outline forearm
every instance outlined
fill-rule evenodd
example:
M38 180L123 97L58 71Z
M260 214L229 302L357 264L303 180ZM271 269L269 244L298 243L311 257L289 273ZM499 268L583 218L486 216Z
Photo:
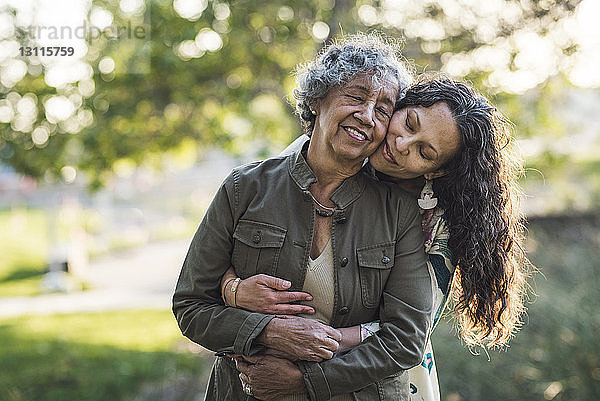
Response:
M225 306L220 296L219 284L221 275L220 271L226 270L228 263L227 259L219 260L213 256L218 253L211 253L207 255L199 250L206 248L197 244L204 244L196 234L185 260L173 297L173 311L182 333L193 341L207 348L216 352L236 353L248 355L260 350L256 346L252 347L254 340L273 316L248 311ZM225 266L219 270L218 265Z
M235 224L234 207L231 197L233 184L231 174L218 191L194 236L183 264L173 297L173 311L182 333L193 341L213 351L238 353L247 355L259 350L252 344L255 338L273 316L226 307L221 299L220 288L220 280L230 266L233 246L233 232Z
M188 298L184 301L175 301L173 310L181 330L184 336L208 349L218 353L252 355L262 350L261 346L254 340L274 316L256 313L212 303L191 300Z
M342 338L340 342L340 346L339 351L342 351L351 348L360 344L361 340L361 326L359 325L343 328L337 329L342 333Z

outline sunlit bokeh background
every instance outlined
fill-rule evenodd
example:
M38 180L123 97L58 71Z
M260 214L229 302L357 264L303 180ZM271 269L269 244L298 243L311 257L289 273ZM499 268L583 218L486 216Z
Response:
M451 324L439 326L434 337L443 400L600 400L600 355L596 339L600 334L599 264L600 256L600 73L600 2L596 0L374 0L224 1L202 0L0 0L0 335L3 345L0 355L0 400L121 400L198 399L212 356L182 339L166 307L141 304L123 297L123 310L86 312L85 308L33 309L17 305L81 303L101 285L114 286L141 273L130 265L131 255L161 255L181 248L180 257L220 182L235 165L277 154L301 132L291 101L295 66L311 59L323 46L341 34L368 31L384 32L402 43L405 57L414 72L440 71L472 83L512 120L518 149L526 167L521 181L526 197L523 207L528 219L527 251L540 272L532 280L532 301L525 326L508 351L473 356L451 333ZM136 262L157 278L163 270L177 271L179 261L161 267L162 259L153 256Z

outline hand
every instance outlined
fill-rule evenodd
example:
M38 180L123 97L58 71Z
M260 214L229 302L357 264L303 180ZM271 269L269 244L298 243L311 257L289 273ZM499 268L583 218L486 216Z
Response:
M234 358L236 362L236 367L240 373L239 377L243 388L249 385L255 398L266 401L275 400L285 395L294 394L305 393L306 390L302 374L298 367L288 360L269 356L262 355L250 357L246 356Z
M274 349L291 361L300 360L320 362L324 359L329 359L333 357L333 353L338 350L342 335L340 331L329 326L312 319L286 315L281 315L271 320L257 338L257 342Z
M258 274L243 280L238 284L237 291L237 306L254 312L258 312L268 314L312 314L315 312L313 308L309 306L298 304L292 304L293 302L304 301L312 301L312 296L305 292L297 292L285 291L292 285L289 281L263 274Z

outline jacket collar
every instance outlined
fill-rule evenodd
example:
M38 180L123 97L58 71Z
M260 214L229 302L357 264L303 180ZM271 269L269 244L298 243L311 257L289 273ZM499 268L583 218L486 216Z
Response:
M366 181L371 173L368 169L369 164L365 164L358 173L344 180L340 186L336 189L330 198L338 208L343 209L359 198L366 186ZM318 181L316 176L306 161L306 154L310 140L303 143L303 147L288 157L288 170L293 180L300 189L306 193L309 189L310 185Z

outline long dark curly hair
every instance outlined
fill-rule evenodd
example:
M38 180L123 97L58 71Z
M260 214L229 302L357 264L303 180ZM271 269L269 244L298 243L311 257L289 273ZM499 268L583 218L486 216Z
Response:
M442 167L448 173L434 180L433 188L441 208L445 210L444 217L449 227L450 236L448 246L453 255L456 268L450 294L450 302L460 335L468 345L481 345L490 347L506 345L521 324L525 306L527 278L531 269L522 248L523 219L519 210L520 191L517 180L522 170L521 164L512 151L511 133L512 125L486 98L479 94L470 86L438 74L421 76L409 89L397 107L416 106L429 107L438 102L445 102L450 108L461 136L461 150Z

